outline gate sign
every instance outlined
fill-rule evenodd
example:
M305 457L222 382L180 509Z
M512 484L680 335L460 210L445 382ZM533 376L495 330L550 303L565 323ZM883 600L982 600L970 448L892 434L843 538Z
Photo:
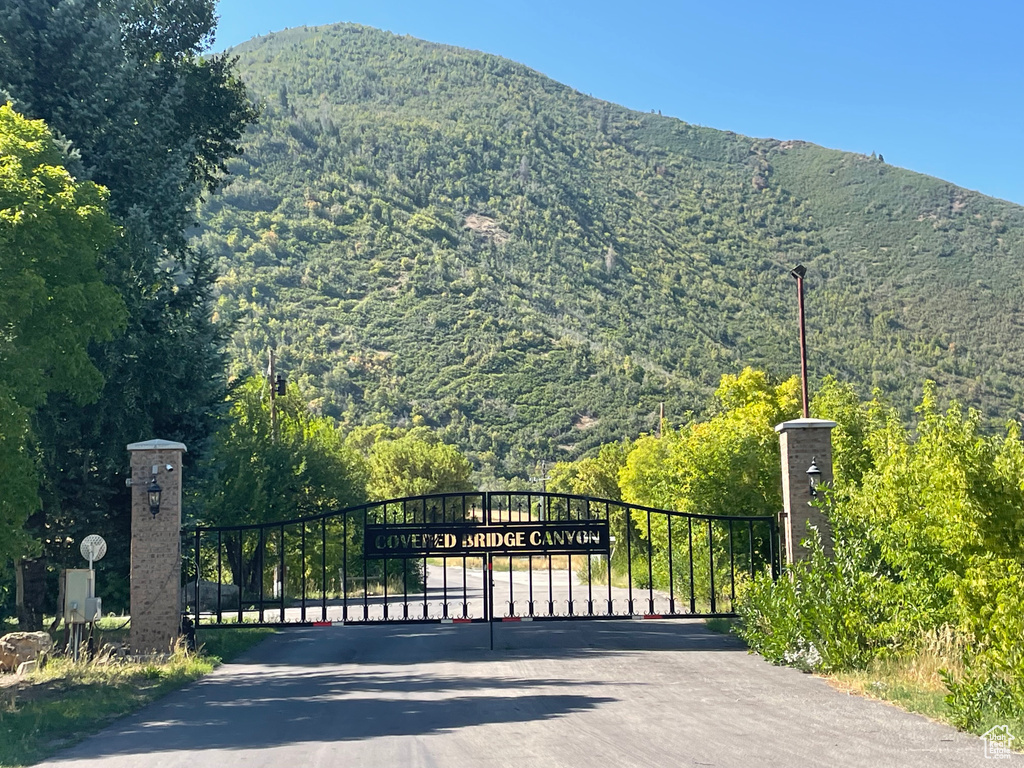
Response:
M609 527L607 519L580 521L533 523L493 523L489 525L457 524L403 524L393 525L367 524L364 529L365 534L364 553L366 558L398 558L498 554L511 555L582 554L609 554Z

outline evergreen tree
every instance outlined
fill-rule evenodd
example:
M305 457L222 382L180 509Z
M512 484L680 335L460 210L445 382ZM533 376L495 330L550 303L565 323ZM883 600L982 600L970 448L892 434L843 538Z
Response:
M119 340L94 347L91 358L107 382L99 401L84 408L68 398L52 398L37 416L35 426L43 477L43 506L29 521L29 532L43 540L44 556L23 566L27 597L21 609L22 625L39 626L48 567L77 557L72 545L87 532L103 533L111 543L105 597L111 607L123 607L126 589L130 500L123 481L127 468L126 443L157 436L186 442L193 455L203 452L223 391L219 330L210 321L209 304L215 272L208 256L187 246L186 230L193 225L195 204L204 191L214 189L245 128L257 116L229 58L199 56L212 39L215 21L213 0L84 0L10 0L0 12L0 83L26 115L43 119L72 143L80 160L78 173L110 189L110 211L124 234L104 256L104 278L119 291L128 309L127 332Z

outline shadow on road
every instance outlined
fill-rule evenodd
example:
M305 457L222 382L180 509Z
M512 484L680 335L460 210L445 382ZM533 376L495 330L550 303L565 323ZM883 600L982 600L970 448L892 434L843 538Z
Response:
M285 629L278 635L255 648L239 661L271 665L279 664L292 665L340 663L359 664L413 664L428 661L474 660L483 661L513 657L526 659L583 657L598 654L644 651L736 651L745 649L744 643L735 637L709 631L702 620L615 620L606 621L497 622L494 626L494 652L489 650L489 628L487 624L438 625L434 624L414 625L404 624ZM348 642L337 642L340 637Z
M489 724L541 722L597 708L620 698L589 672L568 674L564 679L520 677L508 672L522 660L592 658L655 650L742 650L738 640L711 632L700 622L586 622L496 623L494 652L488 650L488 625L383 625L288 629L278 633L214 675L171 696L52 760L57 763L86 757L91 760L183 751L265 749L301 743L331 743L446 732Z
M840 694L818 679L750 657L736 639L712 633L700 621L647 621L569 622L495 625L496 651L487 651L488 625L392 625L298 628L280 632L235 662L55 757L47 765L81 768L186 768L190 766L264 768L349 765L406 766L590 768L595 762L623 768L686 765L715 765L744 768L752 765L941 768L979 765L983 759L979 740L876 702Z
M337 742L390 736L421 735L492 723L539 721L589 709L615 699L565 693L573 684L552 680L513 680L485 677L475 679L381 673L341 674L337 671L285 671L212 682L175 695L147 717L123 724L115 736L88 744L90 758L184 750L237 749L262 749L304 742ZM75 759L77 749L57 759Z

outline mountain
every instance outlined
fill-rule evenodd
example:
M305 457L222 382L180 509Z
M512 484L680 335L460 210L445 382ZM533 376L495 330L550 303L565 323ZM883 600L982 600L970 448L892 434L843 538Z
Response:
M433 425L466 450L485 476L530 473L538 460L571 459L604 442L656 429L658 403L664 401L670 424L705 410L720 375L752 364L784 377L799 371L795 283L787 272L798 263L806 264L808 344L812 378L834 374L867 390L878 387L900 406L910 407L928 377L996 421L1017 414L1024 404L1017 382L1024 373L1020 266L1024 255L1024 208L866 157L795 141L756 139L627 109L586 96L509 60L353 25L293 29L253 40L233 50L248 87L266 106L227 187L202 205L196 240L216 255L222 267L217 316L236 325L230 349L235 374L263 370L268 345L277 349L281 367L314 398L313 406L349 424L370 421Z

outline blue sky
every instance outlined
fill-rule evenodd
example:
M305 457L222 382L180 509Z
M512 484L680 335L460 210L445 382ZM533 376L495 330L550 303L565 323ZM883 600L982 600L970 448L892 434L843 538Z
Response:
M934 176L1024 205L1024 3L1014 0L947 1L769 2L747 1L568 2L524 0L504 4L450 0L373 0L358 2L315 0L220 0L218 50L282 28L347 21L504 56L531 67L582 92L641 111L657 110L685 121L758 137L806 140L837 149L884 155L886 162Z

